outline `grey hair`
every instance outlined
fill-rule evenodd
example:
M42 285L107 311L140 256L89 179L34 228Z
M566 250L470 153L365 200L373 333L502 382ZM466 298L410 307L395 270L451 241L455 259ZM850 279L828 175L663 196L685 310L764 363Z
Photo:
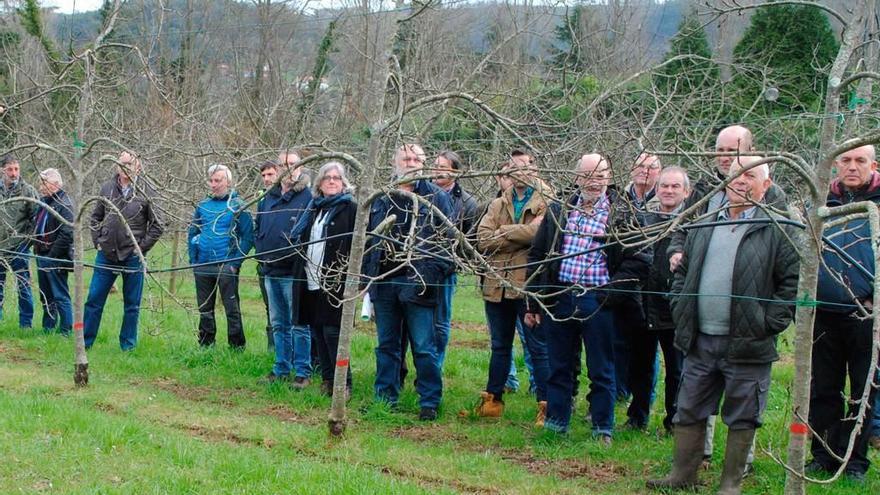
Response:
M354 191L354 188L351 184L347 176L345 167L340 161L330 161L321 166L318 170L312 183L312 187L313 195L317 197L322 195L320 188L322 182L324 178L330 170L335 169L338 171L342 180L343 188L343 192L350 193Z
M218 172L224 172L228 181L232 184L233 178L232 173L230 169L226 166L221 164L213 164L208 167L207 172L208 179L209 178Z
M61 175L59 171L55 168L49 168L44 170L39 174L42 181L55 184L60 187L63 187L63 180Z
M740 167L741 168L745 168L753 163L765 159L761 156L756 156L744 155L737 157L737 161ZM770 168L768 163L762 163L762 164L752 168L761 172L763 176L762 180L771 179L770 172Z
M660 177L666 174L675 172L680 173L683 178L683 185L685 189L690 190L690 180L687 171L683 167L677 166L669 166L662 169L658 177L658 184Z

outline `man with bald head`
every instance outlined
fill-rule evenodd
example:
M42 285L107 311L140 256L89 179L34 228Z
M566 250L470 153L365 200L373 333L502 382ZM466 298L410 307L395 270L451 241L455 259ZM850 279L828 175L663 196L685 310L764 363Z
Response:
M419 420L435 421L442 394L442 381L435 340L434 321L435 308L438 303L438 289L452 270L449 254L445 251L451 243L443 218L435 213L435 208L448 218L453 211L447 194L422 175L426 155L418 144L404 144L395 151L392 162L394 187L370 205L369 231L373 231L388 218L394 217L394 221L384 234L390 241L374 237L369 238L364 265L364 273L371 281L369 294L374 306L377 330L375 398L396 408L401 385L402 332L404 324L409 334L417 376L416 385L420 407ZM421 201L414 205L418 197L424 198L433 208ZM414 227L415 238L409 236Z
M694 183L692 192L681 211L685 211L711 193L710 199L697 211L692 213L691 217L696 218L709 212L717 212L727 200L727 195L724 189L712 192L719 184L727 178L731 165L738 157L734 155L715 157L715 172L714 176L705 177ZM746 127L739 125L732 125L721 130L717 137L714 151L720 153L736 153L747 154L754 149L752 132ZM670 267L674 270L680 260L686 237L686 232L680 231L673 234L667 253L670 259ZM776 185L772 183L765 194L764 203L770 206L784 208L786 200L785 193Z
M688 236L673 285L672 314L676 326L675 345L685 355L674 423L675 447L672 473L665 479L649 480L648 487L662 489L693 488L697 483L697 474L701 463L707 420L718 408L722 395L721 417L729 428L719 495L739 494L749 451L766 404L770 383L772 362L778 359L776 337L791 323L794 307L790 303L796 296L799 260L790 236L771 220L771 214L761 204L771 184L768 166L758 157L741 156L732 162L729 173L735 176L726 189L727 204L717 213L701 220ZM760 220L753 223L727 224L746 219Z
M614 326L609 304L614 294L602 290L619 280L641 280L647 276L651 254L624 249L617 243L605 245L607 237L621 224L627 224L625 201L608 188L612 171L609 161L601 154L586 154L579 160L575 173L576 192L568 200L552 202L538 229L529 258L528 290L537 296L529 302L525 321L527 325L544 324L551 375L547 379L548 401L545 429L565 433L569 430L574 373L581 343L586 347L588 375L590 382L590 409L593 435L605 445L610 445L615 422L614 411L616 392L613 353ZM552 318L545 313L552 310Z
M817 288L817 299L822 302L817 306L813 343L811 393L809 421L816 434L826 442L831 453L815 437L810 448L814 460L807 466L808 470L836 471L840 463L831 452L839 456L845 454L858 412L865 384L871 372L872 324L873 278L865 274L864 269L874 274L874 257L868 220L863 218L827 229L825 235L854 259L860 267L830 249L824 250ZM866 145L842 153L836 159L837 179L832 182L826 204L831 207L864 201L880 203L880 183L874 146ZM852 455L845 468L846 476L862 482L870 465L867 455L869 421L866 420L858 434ZM844 396L847 374L849 378L849 402ZM875 397L876 389L872 389L871 397ZM874 411L869 410L869 419Z

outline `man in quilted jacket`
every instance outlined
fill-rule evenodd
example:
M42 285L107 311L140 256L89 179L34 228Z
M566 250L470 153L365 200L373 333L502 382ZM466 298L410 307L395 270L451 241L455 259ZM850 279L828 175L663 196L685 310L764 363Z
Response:
M662 489L694 488L701 462L707 419L718 407L723 394L724 400L720 413L729 429L719 495L739 494L748 453L767 401L770 383L772 362L778 359L776 345L777 335L787 328L792 320L797 286L799 260L789 234L772 221L774 216L761 204L771 184L768 166L755 157L739 157L730 168L731 183L726 188L729 204L716 214L700 221L687 237L681 261L675 272L672 307L676 328L675 345L685 356L676 414L673 421L675 440L673 470L667 478L648 481L648 487Z

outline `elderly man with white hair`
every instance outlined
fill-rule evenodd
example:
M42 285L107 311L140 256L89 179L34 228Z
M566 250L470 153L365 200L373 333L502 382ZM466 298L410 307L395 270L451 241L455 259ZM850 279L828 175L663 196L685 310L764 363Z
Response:
M771 184L768 167L756 157L738 157L730 167L731 181L726 189L727 205L716 214L700 221L688 236L673 285L672 312L676 326L675 345L685 356L676 414L673 420L675 440L673 470L667 478L648 481L648 487L660 489L682 489L696 486L706 432L706 421L717 409L723 395L722 418L729 429L719 495L739 494L748 454L757 428L761 426L770 384L772 362L778 359L776 339L792 320L797 287L799 259L790 236L772 221L773 216L761 204Z
M215 343L216 327L214 312L216 297L219 292L225 310L228 326L228 343L234 349L243 349L246 343L241 316L238 290L239 274L243 259L253 247L253 226L251 216L244 208L244 204L232 187L233 176L229 168L216 163L207 169L207 184L210 191L208 197L198 204L188 230L188 245L189 261L194 267L197 301L199 308L199 344L205 348Z
M37 257L38 281L43 312L42 326L45 332L57 331L63 335L69 335L72 328L72 309L68 284L68 273L72 265L73 254L73 233L74 207L71 199L63 189L63 181L58 169L50 168L40 172L38 188L43 205L37 210L34 221L35 227L33 243L34 253Z

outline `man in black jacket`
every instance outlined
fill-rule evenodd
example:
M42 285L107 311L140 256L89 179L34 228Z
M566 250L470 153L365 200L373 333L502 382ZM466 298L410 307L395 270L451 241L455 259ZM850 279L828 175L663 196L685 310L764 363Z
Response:
M461 159L458 154L452 151L442 151L437 156L434 163L435 177L432 182L445 191L451 200L452 210L452 216L449 218L462 234L467 235L471 233L479 213L477 201L471 194L464 190L456 179L461 172L462 164ZM435 336L438 362L442 370L445 359L446 350L451 333L452 301L457 281L457 275L453 272L444 280L440 290L435 316Z
M547 386L547 410L545 428L559 432L567 432L569 427L575 366L582 341L586 349L588 374L590 381L590 407L593 435L606 445L610 445L614 426L614 410L616 394L613 347L614 325L609 307L639 296L631 291L634 282L646 277L650 261L650 251L627 250L611 240L615 234L624 232L631 220L625 203L609 190L611 168L607 159L600 154L587 154L580 159L576 172L577 192L565 202L551 203L535 237L529 256L528 291L536 297L529 300L525 321L527 325L544 324L550 370ZM553 319L544 313L544 308L553 313Z
M809 419L810 425L836 456L843 456L847 449L855 424L867 380L873 375L871 358L872 338L873 277L866 276L863 268L874 274L874 256L868 219L857 219L827 230L825 234L833 243L842 248L856 260L858 267L828 248L824 253L817 286L817 299L821 302L816 312L812 359L812 374ZM867 145L844 152L835 161L839 176L831 185L826 205L833 207L863 201L880 203L880 174L876 171L877 165L874 146ZM845 468L846 476L862 482L870 465L867 454L868 428L872 412L869 408L868 415L856 439L853 452ZM815 438L811 446L813 461L807 466L808 470L836 471L841 463ZM849 401L844 398L847 374L850 380ZM872 389L868 401L872 404L876 389ZM860 307L867 311L863 315Z
M673 344L675 328L671 313L669 293L673 280L665 253L671 239L667 236L658 240L653 246L655 255L652 260L649 276L643 285L644 293L642 297L646 320L646 330L633 341L633 350L630 362L630 374L642 379L634 381L632 389L633 398L628 410L629 422L638 425L647 425L650 409L650 398L653 391L654 379L657 373L656 358L658 343L661 348L666 366L665 391L666 416L662 422L667 431L671 431L679 385L683 357ZM662 225L674 219L681 210L683 203L690 191L690 182L686 171L679 167L668 167L661 170L656 187L657 206L647 214L646 225Z
M70 335L72 327L72 309L67 278L72 265L73 254L73 235L74 207L70 198L63 189L63 180L57 169L50 168L41 172L39 185L40 199L45 205L39 208L35 214L34 253L37 257L38 281L43 312L42 324L44 332L48 333L56 330L63 335Z
M141 179L142 163L140 159L129 152L123 150L118 159L117 171L111 179L103 184L100 193L101 200L97 202L90 219L90 228L93 244L97 250L94 273L90 285L84 313L84 336L86 349L93 345L98 333L106 300L118 274L122 276L124 312L119 337L120 348L124 351L131 351L137 345L139 313L144 281L144 267L141 259L157 242L163 231L159 213L155 206L156 191L145 180Z
M775 225L761 203L771 184L768 167L755 157L740 157L729 170L737 177L726 187L727 206L699 223L722 222L755 219L755 223L710 226L696 229L689 234L673 285L673 318L676 324L675 346L686 355L674 423L675 442L673 471L667 478L648 481L648 487L662 489L693 488L697 483L697 474L701 463L707 418L716 411L723 393L722 417L729 429L719 495L739 494L748 454L766 404L770 383L772 362L778 359L775 339L792 321L798 276L798 256L788 234Z

